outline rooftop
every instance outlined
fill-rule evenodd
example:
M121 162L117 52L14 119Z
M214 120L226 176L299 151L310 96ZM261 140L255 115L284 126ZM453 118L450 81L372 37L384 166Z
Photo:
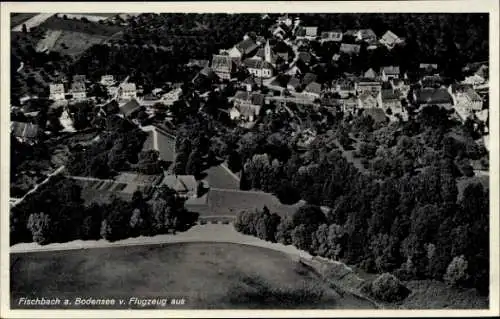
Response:
M453 104L453 100L451 96L447 90L442 88L432 89L434 88L422 88L424 89L416 90L415 94L417 102L421 104L439 104L448 103Z

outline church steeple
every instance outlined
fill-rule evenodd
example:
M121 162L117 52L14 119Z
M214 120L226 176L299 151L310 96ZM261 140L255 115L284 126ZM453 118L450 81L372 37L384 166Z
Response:
M264 48L264 60L269 63L272 63L271 50L270 44L268 39Z

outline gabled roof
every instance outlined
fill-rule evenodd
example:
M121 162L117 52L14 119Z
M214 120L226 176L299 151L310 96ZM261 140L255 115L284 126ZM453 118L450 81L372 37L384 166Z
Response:
M136 87L135 83L123 83L122 85L121 83L121 87L123 91L136 91Z
M385 72L386 75L398 75L400 74L400 70L399 66L385 66L380 68L380 73Z
M356 54L356 55L360 53L360 50L361 46L356 44L352 44L342 43L340 47L340 51L341 53L345 53L351 55Z
M264 60L256 59L249 58L244 60L243 63L247 68L258 69L272 69L273 67L270 63Z
M186 192L192 192L196 190L197 186L196 180L193 175L166 175L162 182L162 185L165 185L170 188L176 191L181 193Z
M235 47L243 54L248 54L257 49L258 45L250 38L248 38L238 43Z
M360 29L359 31L359 35L362 40L373 38L376 38L376 34L375 33L372 29Z
M396 34L389 30L382 36L382 37L380 41L387 44L392 45L399 41L400 39Z
M12 121L11 124L11 131L14 136L19 138L28 139L32 139L38 137L41 131L40 127L37 125L32 123L22 122Z
M214 71L218 71L229 72L232 70L232 63L233 63L230 56L228 55L213 55L212 62L212 66L211 66Z
M374 68L372 68L368 69L364 74L364 77L367 78L373 79L377 77L378 76L376 72L372 69Z
M321 92L321 85L319 83L315 82L311 82L305 87L304 91L310 92L313 93L320 94Z
M431 88L423 88L415 92L416 97L416 101L421 104L437 104L448 103L452 104L453 100L451 96L447 90L442 88L435 89Z
M83 82L73 82L72 84L71 91L74 92L85 92L86 90L85 83Z
M400 99L400 95L395 90L391 89L382 89L381 92L381 96L383 101L390 100L398 100Z
M84 82L86 81L86 77L85 75L77 74L78 75L74 75L72 80L74 81L72 82Z
M125 116L129 116L140 108L140 104L139 103L136 99L133 99L120 106L120 113L124 114Z

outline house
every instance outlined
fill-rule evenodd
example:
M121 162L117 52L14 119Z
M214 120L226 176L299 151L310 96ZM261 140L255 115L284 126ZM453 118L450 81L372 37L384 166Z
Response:
M209 67L205 67L197 73L191 82L193 83L196 89L205 88L209 88L213 85L211 84L218 82L219 78L215 72Z
M136 98L131 99L131 100L124 103L119 106L119 113L123 115L124 117L129 118L135 117L135 115L140 111L141 107L140 103L138 102Z
M209 60L207 60L201 59L203 60L195 59L190 59L187 65L187 67L197 67L202 69L209 66Z
M303 91L303 95L304 94L312 98L317 99L315 98L320 98L321 94L321 85L318 83L314 81L306 85L306 86Z
M390 109L394 113L402 113L401 95L400 95L399 91L391 89L382 89L381 92L381 107L385 110Z
M105 86L110 86L116 83L115 82L113 75L103 75L101 78L101 79L100 83Z
M371 29L361 29L356 32L355 37L356 41L365 42L369 44L372 44L376 42L377 41L377 37L373 30Z
M354 81L353 81L349 79L338 79L333 81L332 86L332 91L339 94L341 98L346 98L352 95L352 96L356 95L356 87Z
M451 92L455 108L461 108L470 112L481 111L483 107L483 100L473 88L469 86L459 85L453 85L449 88L451 88Z
M360 78L362 79L358 79L355 83L355 89L356 93L360 94L366 92L376 93L380 92L380 91L382 87L382 83L373 79L374 78Z
M420 72L424 74L432 74L432 75L436 73L438 68L438 65L433 63L420 63L419 66Z
M74 82L72 83L71 92L74 100L85 100L87 96L86 95L86 90L85 83L83 82Z
M359 55L361 47L360 45L356 44L341 43L340 49L339 52L342 53L352 56L353 55Z
M74 75L72 79L73 82L86 82L86 77L85 75L77 74L78 75Z
M175 104L173 103L177 101L178 101L182 94L182 89L180 88L176 88L162 95L161 98L162 103L168 106Z
M486 79L482 76L478 74L474 74L470 76L465 77L467 78L461 82L464 84L469 84L473 86L475 88L482 85L486 83Z
M252 93L244 91L238 91L233 98L233 107L230 111L230 118L233 120L239 120L245 122L254 122L257 118L260 113L260 111L264 104L264 95L257 93Z
M373 69L374 68L371 68L367 70L364 74L364 78L369 79L375 79L379 76L378 75Z
M381 67L380 72L381 77L383 81L387 81L391 79L399 79L400 75L400 70L399 66L383 66L385 67Z
M243 65L248 69L249 73L259 78L271 78L273 75L273 66L268 62L264 60L256 59L247 59L243 61Z
M211 68L212 68L216 75L221 79L226 80L230 80L231 76L234 71L234 64L230 56L226 55L213 55Z
M422 106L426 106L435 105L444 107L450 109L453 105L453 99L451 95L447 89L443 88L422 88L420 89L414 90L413 95L413 99L418 105Z
M321 33L321 42L341 42L343 37L343 33L341 31L337 30L335 31L325 31Z
M118 91L121 99L127 99L125 100L135 99L137 96L137 89L135 83L122 83L120 86Z
M188 198L194 198L198 197L198 183L193 175L165 175L165 176L160 185L164 185L172 189L176 192L179 197Z
M57 101L58 100L65 100L65 92L64 85L61 83L57 84L50 84L49 88L50 92L49 99Z
M257 50L258 46L251 38L247 38L237 44L232 48L228 50L228 53L231 58L237 58L242 59L249 56Z
M354 96L344 99L340 99L339 101L341 109L344 112L354 112L358 106L358 99L355 97Z
M379 98L380 92L376 93L368 91L366 91L358 95L358 107L362 109L369 108L375 108L380 107L379 100Z
M254 86L258 85L257 84L253 76L251 75L245 79L242 83L245 87L246 91L249 92L253 91Z
M42 133L41 128L37 125L32 123L12 121L11 123L10 130L11 134L19 141L23 143L34 144L37 142Z
M296 36L299 37L312 38L316 38L318 35L317 30L318 32L318 27L314 26L303 26L298 28Z
M394 33L392 31L388 30L381 38L379 41L382 45L386 46L389 50L393 49L395 46L403 43L403 40Z

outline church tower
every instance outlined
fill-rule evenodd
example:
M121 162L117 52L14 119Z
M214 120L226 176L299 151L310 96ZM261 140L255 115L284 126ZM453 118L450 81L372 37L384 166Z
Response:
M268 39L264 48L264 60L269 63L272 63L271 52L270 44Z

